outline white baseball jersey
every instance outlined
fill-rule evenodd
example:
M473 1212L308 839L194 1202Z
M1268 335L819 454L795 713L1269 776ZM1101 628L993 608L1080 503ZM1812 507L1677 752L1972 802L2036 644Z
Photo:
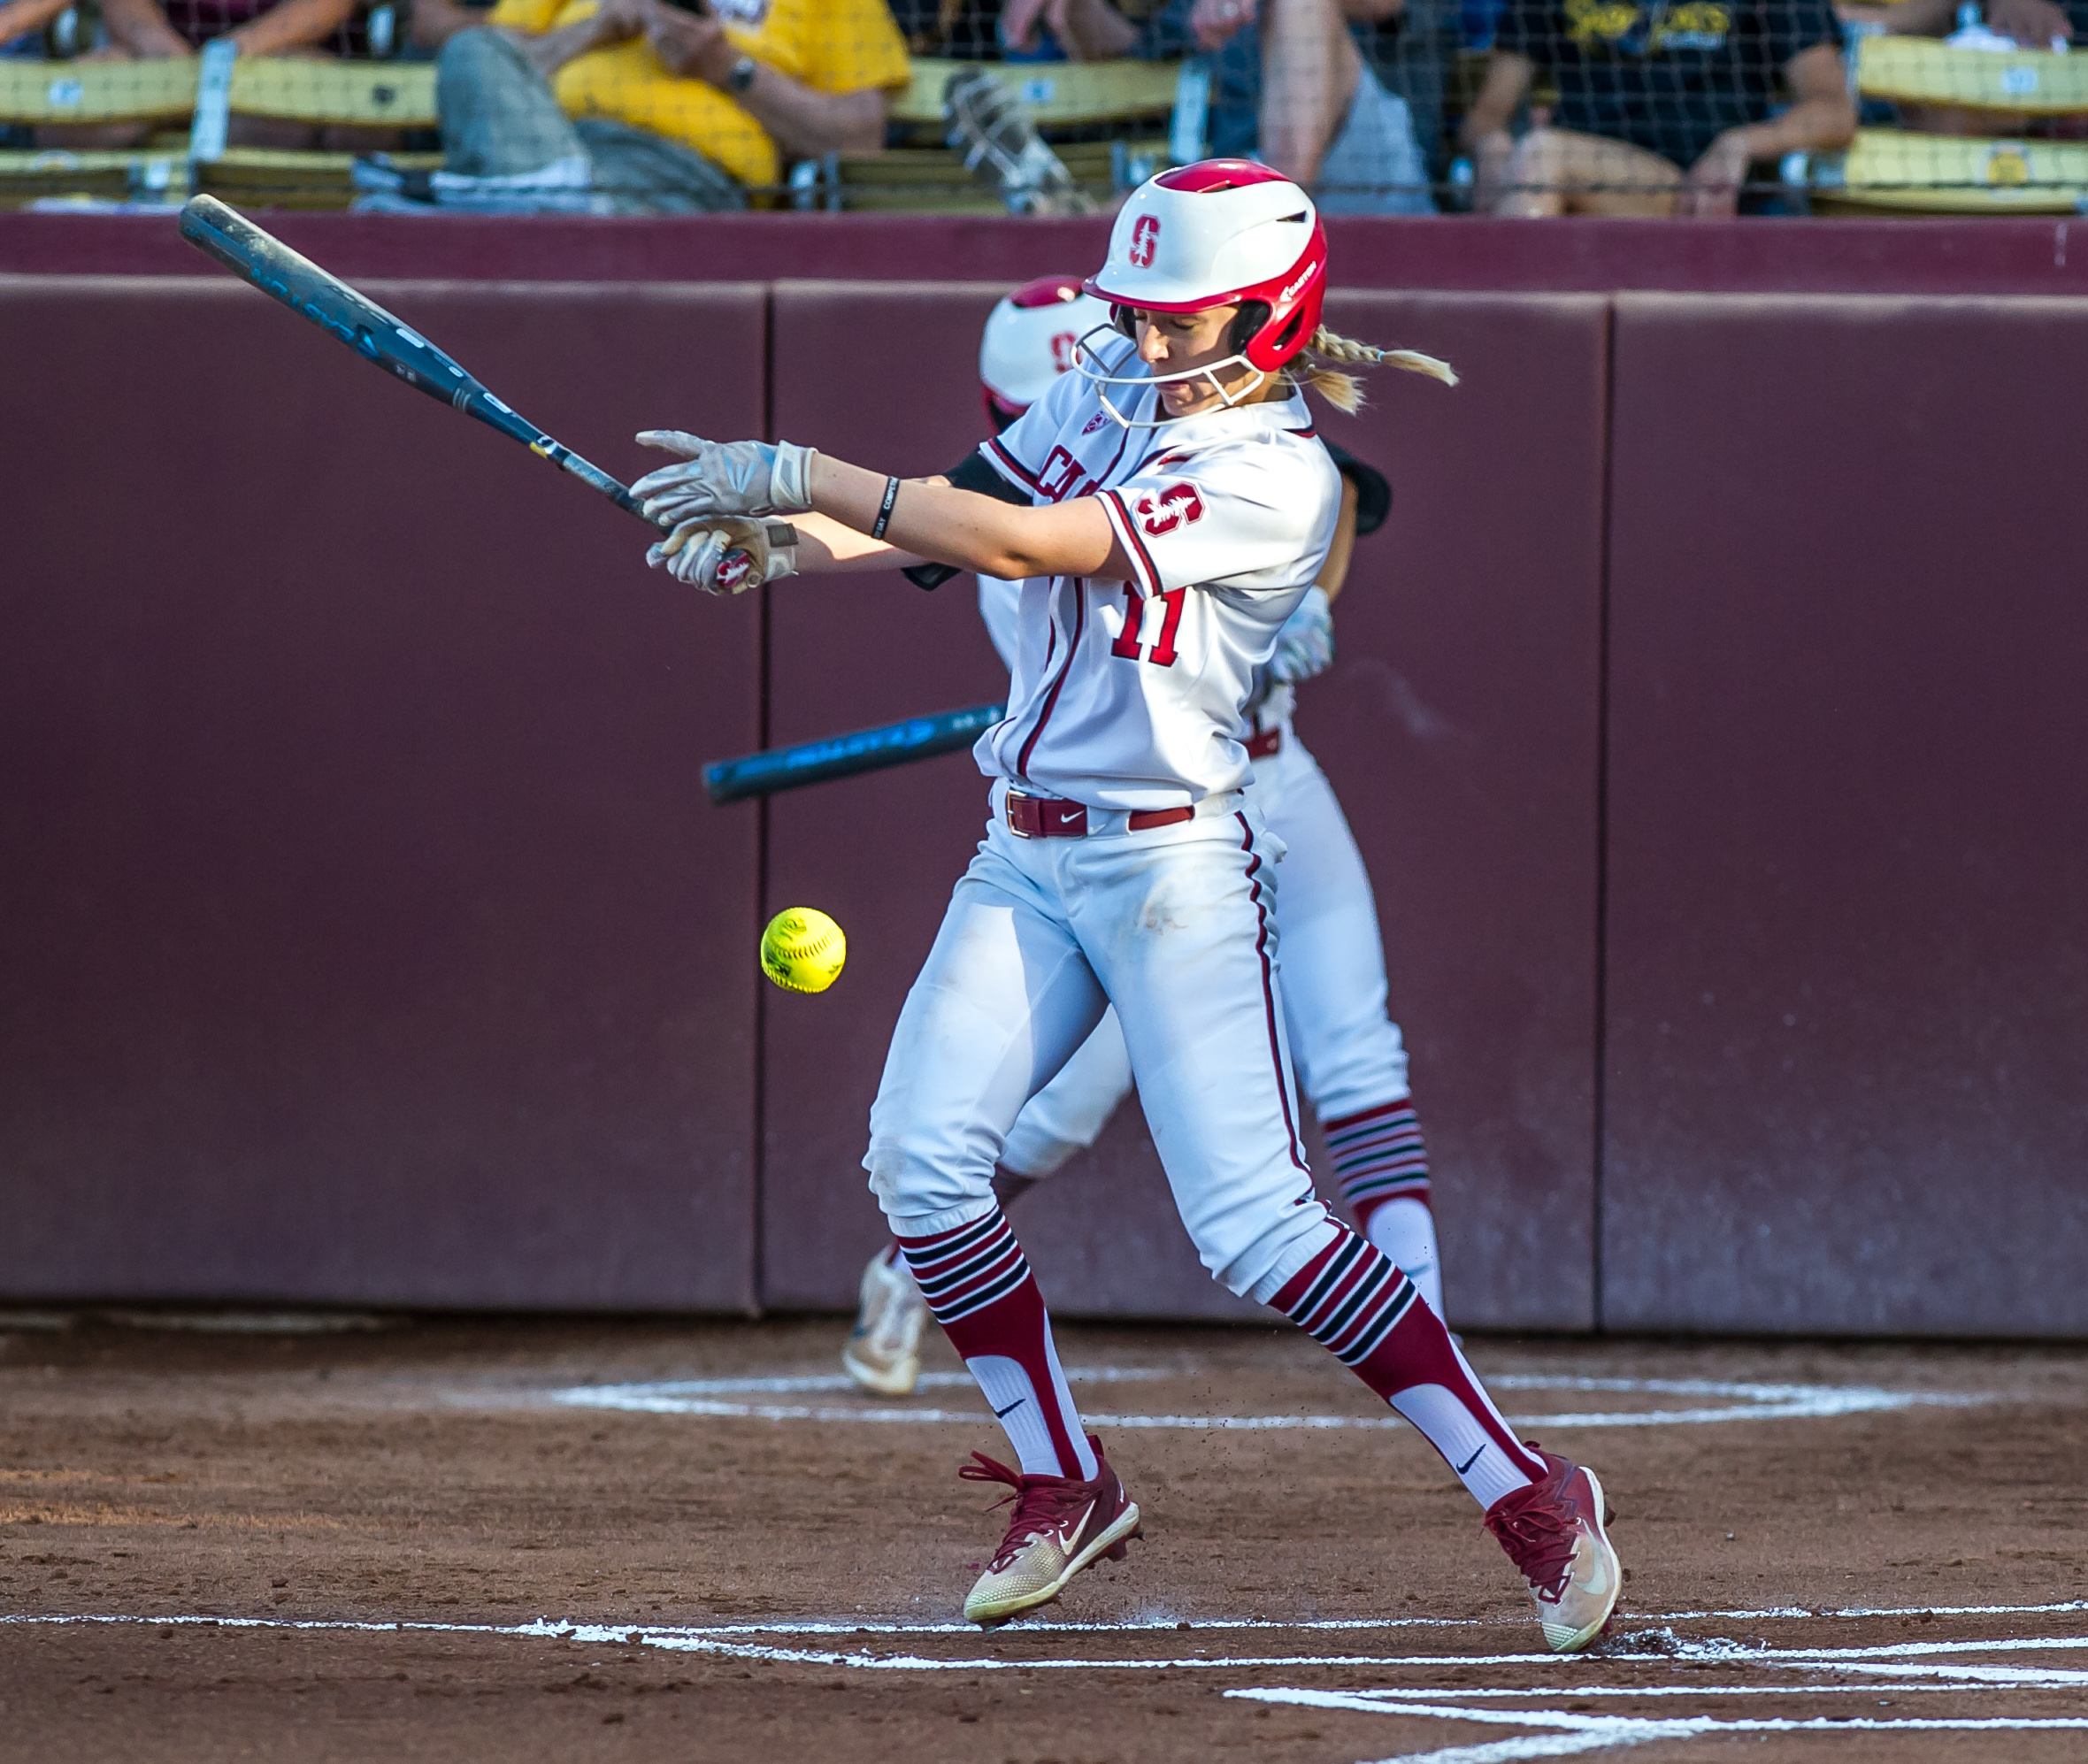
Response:
M973 752L982 771L1040 793L1111 809L1178 808L1243 786L1251 771L1240 735L1255 668L1270 656L1278 632L1322 566L1340 515L1340 479L1300 395L1127 430L1110 418L1086 379L1068 372L1002 434L984 443L980 452L1002 476L1041 503L1097 496L1135 577L1123 583L1069 577L1032 579L1022 586L1008 715L982 735ZM1149 421L1158 393L1139 389L1125 414Z

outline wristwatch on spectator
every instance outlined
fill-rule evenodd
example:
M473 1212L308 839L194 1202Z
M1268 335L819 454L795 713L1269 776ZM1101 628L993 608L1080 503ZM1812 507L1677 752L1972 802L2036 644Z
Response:
M747 93L754 81L759 65L751 55L741 54L728 73L725 83L728 90L735 96L742 96Z

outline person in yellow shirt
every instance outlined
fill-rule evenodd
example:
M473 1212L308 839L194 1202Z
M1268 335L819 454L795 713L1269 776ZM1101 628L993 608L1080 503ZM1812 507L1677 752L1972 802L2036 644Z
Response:
M744 190L778 186L789 161L833 152L874 153L884 144L887 95L905 86L910 74L905 44L883 0L498 0L487 10L449 0L420 0L414 9L414 36L426 49L439 46L439 95L447 168L429 192L446 205L574 208L644 213L745 206Z

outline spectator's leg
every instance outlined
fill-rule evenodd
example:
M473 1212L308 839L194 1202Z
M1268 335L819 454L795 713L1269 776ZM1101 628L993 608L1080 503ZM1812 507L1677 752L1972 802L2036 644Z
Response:
M541 170L563 160L585 156L586 150L549 86L514 42L494 29L478 28L459 33L445 44L438 58L438 101L447 171L472 177L511 177Z
M1516 143L1502 178L1506 186L1492 211L1500 216L1547 217L1568 213L1634 218L1670 218L1684 173L1670 161L1630 143L1551 128L1531 129Z
M624 214L674 214L741 211L747 206L743 189L731 175L693 149L611 119L583 119L573 126L593 166L592 188L610 196L614 212Z
M1335 0L1263 0L1261 14L1263 81L1260 123L1260 154L1264 162L1309 188L1319 180L1324 159L1347 116L1363 71L1361 56L1350 36Z
M1322 161L1315 200L1322 213L1427 214L1434 212L1425 159L1416 138L1409 109L1404 100L1386 91L1371 68L1361 65L1348 113Z

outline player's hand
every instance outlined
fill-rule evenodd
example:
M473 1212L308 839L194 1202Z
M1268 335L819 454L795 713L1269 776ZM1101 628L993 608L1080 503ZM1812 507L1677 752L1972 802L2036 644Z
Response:
M788 542L779 542L778 535L791 530L746 518L687 521L647 551L648 566L666 569L676 579L711 594L734 595L757 585L795 573L795 533Z
M1334 653L1334 639L1330 601L1324 590L1317 585L1309 588L1280 630L1267 669L1274 680L1297 683L1325 671L1332 663Z
M717 443L678 431L645 431L636 436L641 444L682 455L684 464L664 467L640 479L631 488L647 517L663 524L684 522L701 516L760 516L808 512L810 507L809 490L813 450L786 442L771 443L752 441Z

